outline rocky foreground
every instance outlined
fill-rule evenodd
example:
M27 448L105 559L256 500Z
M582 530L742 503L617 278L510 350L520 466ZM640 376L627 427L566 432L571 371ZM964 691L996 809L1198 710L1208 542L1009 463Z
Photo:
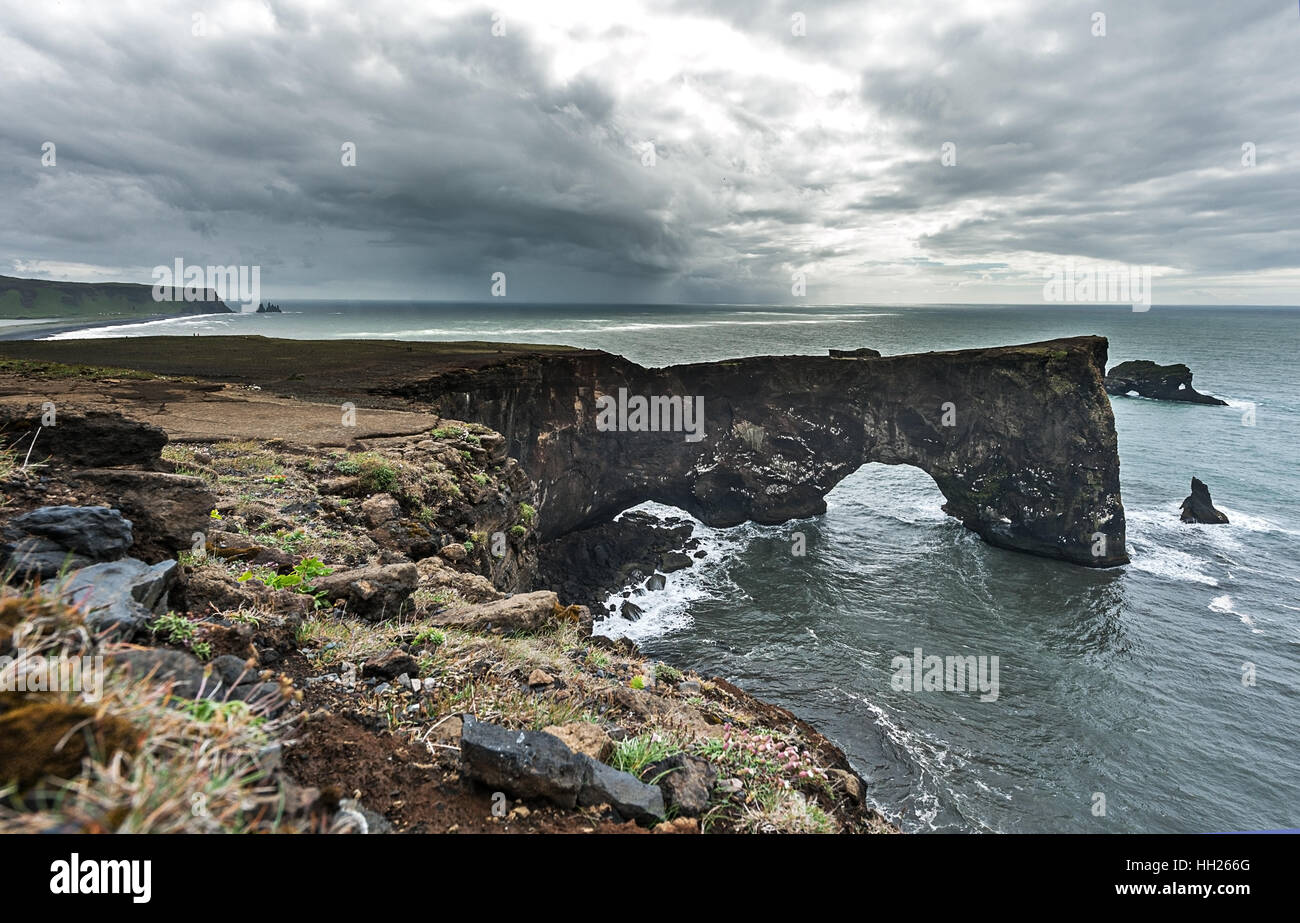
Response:
M884 832L894 829L867 805L865 786L833 743L783 709L757 701L732 685L646 659L629 643L591 635L597 579L586 561L568 583L581 600L557 595L566 552L539 541L537 487L488 426L410 413L362 414L350 426L335 407L143 374L10 361L0 373L0 524L8 583L0 606L0 781L0 831L659 832ZM66 683L68 663L86 665L79 683Z

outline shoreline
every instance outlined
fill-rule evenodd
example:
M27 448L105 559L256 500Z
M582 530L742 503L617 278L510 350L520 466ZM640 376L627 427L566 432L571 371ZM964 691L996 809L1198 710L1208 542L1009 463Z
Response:
M46 322L35 320L29 325L12 328L0 328L0 342L9 341L42 341L48 337L60 334L105 327L130 326L157 321L204 315L178 314L160 314L140 317L126 317L89 322L72 322L66 319L56 319ZM13 318L10 320L21 321L27 319Z

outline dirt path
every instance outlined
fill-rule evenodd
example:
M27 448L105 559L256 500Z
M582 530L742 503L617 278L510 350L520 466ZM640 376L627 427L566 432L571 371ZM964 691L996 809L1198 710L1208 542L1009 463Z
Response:
M358 439L419 433L437 426L440 418L432 414L358 407L346 427L344 406L272 396L244 385L156 380L130 380L38 379L6 372L0 375L0 405L32 406L51 401L58 407L110 410L161 427L173 442L211 441L277 440L300 445L326 447L346 446Z

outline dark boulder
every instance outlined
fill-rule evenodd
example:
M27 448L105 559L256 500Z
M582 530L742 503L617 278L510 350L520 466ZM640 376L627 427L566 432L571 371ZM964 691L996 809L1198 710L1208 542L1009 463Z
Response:
M1196 391L1192 386L1193 373L1186 364L1159 365L1149 360L1135 360L1122 363L1111 369L1104 379L1105 390L1112 395L1125 395L1133 391L1141 396L1153 399L1225 406L1227 402L1213 396Z
M1209 490L1206 484L1194 476L1191 482L1191 494L1182 502L1180 518L1184 523L1223 524L1229 523L1228 517L1221 511L1214 507Z
M85 624L94 633L106 632L113 639L127 638L143 628L152 617L165 612L167 596L178 574L178 562L171 560L152 565L133 558L97 564L81 569L72 574L62 589L62 594L71 604L85 611Z
M363 664L361 673L364 678L378 678L386 680L393 680L404 673L413 676L419 675L419 668L418 663L414 657L399 649L392 649L383 655Z
M65 506L41 507L12 519L3 531L4 541L0 545L0 560L18 576L26 578L52 578L65 569L76 569L98 561L108 561L122 557L133 542L132 523L118 510L95 506Z
M518 798L545 798L563 807L574 808L588 772L586 765L557 737L541 731L514 731L465 716L462 723L461 754L470 777L490 788L502 790Z
M832 358L849 359L857 359L880 358L882 354L877 350L865 347L852 350L829 349L829 354Z
M577 758L586 765L587 771L583 786L579 793L578 803L583 806L608 804L623 817L645 823L653 823L663 820L666 812L663 793L658 786L646 784L629 773L616 769L582 754L578 754Z
M461 752L467 773L474 780L488 787L506 792L517 798L544 798L565 808L607 804L624 817L643 822L659 822L665 814L663 795L657 786L646 784L629 773L615 769L583 753L575 753L560 738L542 731L513 731L465 716L462 723Z
M312 590L324 592L329 600L344 603L351 615L370 621L376 621L397 616L411 606L411 596L419 583L419 572L414 564L405 563L379 566L368 566L340 571L314 579L311 584Z

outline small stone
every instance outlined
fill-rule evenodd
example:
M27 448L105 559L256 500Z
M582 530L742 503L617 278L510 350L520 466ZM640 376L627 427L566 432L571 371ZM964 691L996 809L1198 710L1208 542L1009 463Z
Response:
M365 663L362 668L361 674L363 678L375 677L388 680L395 680L403 674L407 675L408 681L411 674L418 673L418 662L410 655L399 649L394 648L380 657Z
M545 686L554 683L554 677L539 668L533 670L528 677L528 685L531 687Z
M646 778L658 779L658 784L669 807L675 808L678 814L687 817L699 816L707 809L711 792L717 779L717 771L707 760L682 753L678 753L650 765L643 773Z
M692 563L692 558L683 553L674 551L664 555L662 560L661 567L665 573L670 573L690 567Z
M678 692L684 695L690 696L699 695L702 691L702 686L698 681L690 680L685 680L677 684L677 688Z
M717 783L717 791L724 796L739 795L744 789L744 783L738 778L733 777L722 780Z
M361 503L361 510L370 526L376 527L398 518L401 513L400 503L389 494L379 494L370 497Z
M829 778L840 787L842 787L849 798L853 803L859 805L863 803L864 787L861 779L853 773L838 769L829 769L828 774Z
M451 543L442 547L439 551L439 556L453 562L461 562L465 560L468 554L463 544L455 543Z
M385 682L374 688L373 692L377 695L381 695L391 691L392 687L389 683Z

